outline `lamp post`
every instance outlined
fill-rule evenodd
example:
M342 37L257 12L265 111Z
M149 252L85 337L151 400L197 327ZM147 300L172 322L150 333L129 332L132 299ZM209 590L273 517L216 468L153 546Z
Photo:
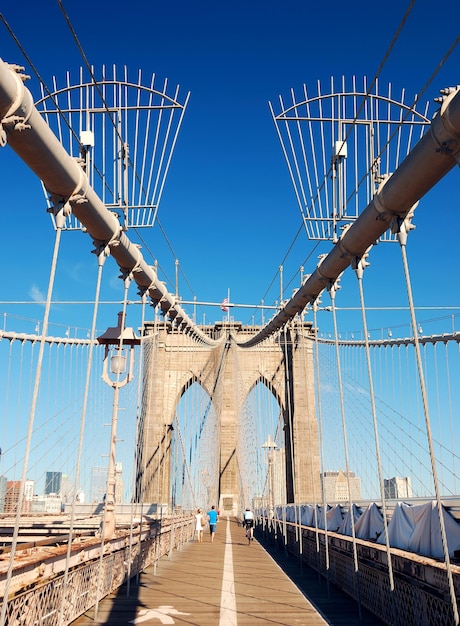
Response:
M263 444L262 448L268 451L268 487L269 509L269 518L272 519L274 518L274 487L273 464L274 459L273 457L273 453L278 447L276 443L271 439L271 435L268 435L267 441Z
M115 515L115 462L118 412L119 390L133 378L134 354L134 346L140 344L140 340L135 334L132 328L124 328L124 313L118 313L118 326L109 328L97 339L98 343L105 346L102 377L105 382L114 389L114 394L112 411L110 449L105 506L105 518L102 530L102 535L104 540L114 537L116 524ZM111 376L109 373L109 364Z

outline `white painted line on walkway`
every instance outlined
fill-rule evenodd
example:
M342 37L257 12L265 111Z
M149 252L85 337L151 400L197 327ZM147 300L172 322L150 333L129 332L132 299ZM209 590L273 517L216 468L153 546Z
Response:
M221 602L219 626L237 626L237 620L236 604L235 591L233 563L233 558L229 518L227 516L226 537L226 543L224 557L223 577L222 582Z

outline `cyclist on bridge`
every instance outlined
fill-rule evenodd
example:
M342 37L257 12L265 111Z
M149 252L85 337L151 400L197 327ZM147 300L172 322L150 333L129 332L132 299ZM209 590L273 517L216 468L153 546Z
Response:
M249 506L245 511L243 515L243 526L245 527L249 540L253 540L254 515L254 513L250 510Z

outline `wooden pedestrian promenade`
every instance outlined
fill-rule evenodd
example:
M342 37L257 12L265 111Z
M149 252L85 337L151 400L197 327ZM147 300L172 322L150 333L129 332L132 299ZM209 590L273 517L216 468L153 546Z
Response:
M88 626L96 624L166 624L208 626L250 626L276 624L290 626L323 626L327 624L357 624L376 625L381 623L371 618L360 622L357 610L354 606L351 612L344 607L348 601L342 597L334 601L345 603L335 611L340 618L332 621L311 602L259 543L256 539L249 546L243 529L234 520L220 519L213 544L206 532L202 544L194 541L160 561L155 572L152 566L140 575L138 584L131 582L129 596L125 587L100 602L96 616L94 608L74 622L74 626ZM313 574L312 588L317 586L317 575Z

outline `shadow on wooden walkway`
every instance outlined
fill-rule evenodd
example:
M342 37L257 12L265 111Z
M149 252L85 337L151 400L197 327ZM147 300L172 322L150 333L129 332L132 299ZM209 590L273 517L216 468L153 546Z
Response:
M295 557L287 555L285 551L274 546L272 542L261 536L259 538L260 544L287 575L322 614L328 623L334 626L385 626L382 621L362 607L360 616L358 603L333 584L328 585L326 579L318 575L316 571L307 566L301 567Z
M168 624L206 626L251 626L276 624L290 626L359 625L376 626L381 624L377 619L363 616L363 621L359 621L356 604L346 596L332 589L327 593L326 583L321 584L316 573L298 569L296 561L274 551L273 559L256 539L249 546L244 531L235 521L220 519L214 542L206 534L202 543L192 542L160 561L155 572L152 566L131 582L129 596L125 585L115 594L111 594L99 604L97 615L93 609L74 622L73 626L87 626L95 624L146 624Z

